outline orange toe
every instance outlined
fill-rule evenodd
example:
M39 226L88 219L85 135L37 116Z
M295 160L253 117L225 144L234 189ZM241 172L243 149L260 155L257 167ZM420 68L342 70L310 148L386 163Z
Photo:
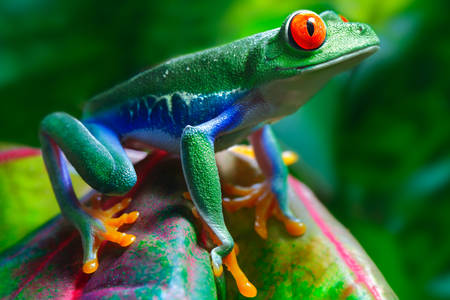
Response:
M88 261L83 265L82 269L84 273L89 274L90 274L96 271L98 267L98 261L97 259L93 259Z
M133 243L136 239L136 237L134 235L130 234L126 234L122 239L119 244L123 247L126 247Z
M125 223L130 224L135 222L139 216L139 212L137 211L132 211L134 212L129 213L126 219Z
M254 228L256 232L261 238L266 239L267 239L268 236L266 223L265 222L255 221L254 226Z
M244 283L240 285L238 283L238 288L241 294L246 297L251 298L256 297L257 293L257 290L255 286L251 283L247 281L247 282Z
M240 293L246 297L255 297L257 294L257 290L254 285L250 282L246 276L239 267L236 257L235 248L223 259L223 262L231 273L235 280Z
M284 224L286 229L290 235L295 236L299 236L303 235L306 231L306 226L303 222L291 220L287 219L289 220L284 221Z
M128 207L132 200L131 198L125 198L108 209L100 212L105 216L103 217L111 217L113 216L120 211L121 211Z
M213 266L213 272L216 277L218 277L222 275L223 271L223 267L222 265L218 268L217 268Z
M265 193L259 200L255 208L255 221L254 226L255 230L263 239L267 239L268 235L267 230L267 220L270 218L272 209L274 198L271 194Z

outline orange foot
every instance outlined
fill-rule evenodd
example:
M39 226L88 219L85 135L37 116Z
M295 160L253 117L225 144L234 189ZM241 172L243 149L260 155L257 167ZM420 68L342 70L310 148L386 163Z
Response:
M243 207L255 207L255 222L254 224L255 230L262 238L267 239L267 220L273 215L279 220L283 222L288 232L294 236L299 236L305 233L306 229L305 224L297 220L289 218L281 211L274 195L270 189L270 182L267 180L263 182L255 184L249 187L242 187L222 182L222 188L223 192L234 198L224 198L223 206L229 211L233 212L238 210ZM254 160L255 156L252 146L238 145L230 148L231 151L248 157ZM283 162L287 165L295 163L298 159L298 155L290 151L286 151L282 153Z
M92 202L92 207L84 207L84 210L102 223L105 228L105 231L97 231L94 235L95 240L92 251L95 258L84 263L83 268L83 273L92 273L97 270L98 266L97 252L100 245L104 241L110 241L118 244L123 247L127 247L136 240L136 236L117 231L123 224L131 224L135 222L140 214L137 210L130 213L125 213L116 218L112 217L117 213L125 209L131 203L131 198L126 198L105 211L101 209L99 200L95 196Z
M276 199L270 188L270 182L267 180L263 182L255 184L250 187L242 187L233 185L226 183L222 183L222 189L225 194L235 197L236 198L224 198L223 201L224 208L231 212L236 211L244 207L255 207L255 221L254 226L255 230L263 239L267 239L267 221L272 215L282 222L283 222L288 233L294 236L299 236L304 234L306 230L306 227L304 223L286 216L280 209Z
M257 290L255 286L251 283L241 269L237 261L236 257L239 251L238 244L237 246L236 242L231 252L226 256L222 260L225 265L232 275L236 282L238 288L241 294L246 297L252 298L257 295ZM193 215L202 222L203 228L205 230L216 245L221 245L220 241L210 228L203 220L198 213L195 207L193 207L192 210ZM222 265L219 270L215 270L213 266L214 274L217 277L222 275L223 270ZM191 200L189 193L184 193L184 197Z

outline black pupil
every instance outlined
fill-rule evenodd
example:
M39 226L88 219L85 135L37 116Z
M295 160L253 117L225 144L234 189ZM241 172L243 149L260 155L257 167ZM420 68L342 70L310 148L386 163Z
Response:
M312 36L313 36L315 29L314 24L314 20L313 18L309 18L307 21L306 26L307 24L307 30L309 35Z

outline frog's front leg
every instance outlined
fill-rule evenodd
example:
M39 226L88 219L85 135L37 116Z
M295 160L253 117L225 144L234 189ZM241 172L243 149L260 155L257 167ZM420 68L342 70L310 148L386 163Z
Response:
M234 246L233 240L225 225L222 210L222 201L220 181L215 158L214 141L218 134L234 126L239 120L241 113L233 107L212 120L197 126L187 126L184 130L181 139L181 157L184 176L188 187L189 192L199 214L214 233L220 241L221 245L213 249L211 252L212 263L215 274L221 273L222 265L222 258L231 252Z
M286 165L283 161L280 149L273 133L269 125L266 125L253 133L249 138L254 150L255 157L262 171L266 178L264 182L256 184L250 188L235 187L228 184L223 184L223 188L227 193L236 195L241 197L232 199L224 198L224 206L231 211L236 210L242 207L247 207L256 206L256 211L255 230L263 239L267 238L267 232L266 223L268 218L273 215L283 222L287 230L291 235L298 236L304 234L306 226L293 215L289 208L287 193L287 181L288 171Z
M219 134L236 126L241 122L245 109L237 106L233 106L219 116L212 120L197 126L187 126L184 130L181 139L181 156L183 171L190 195L195 205L197 212L212 232L218 246L211 251L211 257L214 274L218 277L222 272L222 261L226 258L226 263L236 280L239 289L241 293L249 297L254 297L256 294L256 290L237 266L233 249L234 242L225 224L223 215L221 189L219 176L215 158L214 141Z
M137 211L117 218L112 218L115 213L125 208L129 201L125 200L105 212L95 207L86 208L81 205L74 192L67 167L62 152L86 182L92 187L100 192L112 194L123 194L130 190L136 182L137 178L133 167L120 143L117 135L106 127L93 123L84 124L67 114L63 113L53 113L45 118L41 123L40 136L45 164L59 205L62 213L79 231L82 239L84 255L83 262L83 272L92 274L97 268L97 250L102 240L112 241L124 246L131 244L136 238L132 235L118 232L117 228L122 224L134 222L138 216Z

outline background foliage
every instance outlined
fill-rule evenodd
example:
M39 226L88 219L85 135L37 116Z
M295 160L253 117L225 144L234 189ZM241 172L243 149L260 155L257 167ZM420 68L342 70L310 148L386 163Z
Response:
M227 42L251 34L279 26L289 13L300 8L307 8L318 12L331 8L353 21L368 22L380 34L382 49L357 69L335 78L300 111L276 125L276 131L285 146L300 153L302 161L291 170L310 185L341 222L349 228L378 266L401 299L450 299L450 121L450 87L448 83L450 63L450 28L448 24L449 2L444 0L418 2L407 0L258 1L254 0L214 1L110 1L2 0L0 4L0 141L38 146L37 131L39 121L50 112L60 110L80 117L83 102L92 96L152 65L174 56Z

